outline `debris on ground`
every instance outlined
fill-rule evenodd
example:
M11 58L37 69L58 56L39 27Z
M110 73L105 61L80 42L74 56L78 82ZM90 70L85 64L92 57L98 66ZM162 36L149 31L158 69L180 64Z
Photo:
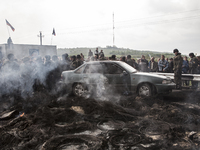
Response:
M106 100L107 101L98 100L90 98L86 99L78 97L66 96L61 98L55 95L51 95L47 93L36 92L33 97L29 97L25 99L21 98L13 98L12 104L8 104L7 98L1 99L0 111L0 150L6 150L10 149L15 150L48 150L79 149L84 150L88 149L93 150L104 150L108 149L112 150L125 149L138 149L142 150L149 149L175 149L179 150L186 149L199 149L200 139L200 133L199 129L200 121L200 108L195 99L194 103L186 101L182 102L172 101L166 101L161 97L155 97L145 98L134 96L122 96L117 102Z

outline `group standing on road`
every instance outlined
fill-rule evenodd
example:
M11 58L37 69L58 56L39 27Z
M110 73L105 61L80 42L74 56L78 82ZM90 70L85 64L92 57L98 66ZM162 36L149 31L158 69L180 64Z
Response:
M93 54L93 52L90 49L88 53L88 58L86 59L83 54L70 56L66 53L60 58L56 55L53 56L47 55L43 58L40 56L34 57L36 56L25 57L22 59L16 59L13 54L8 54L6 59L0 59L0 83L1 81L0 90L1 88L0 96L9 92L15 92L21 90L21 94L24 96L28 96L33 92L44 88L51 92L56 87L56 83L60 80L60 76L63 71L69 70L73 70L81 66L84 62L91 61L100 61L104 60L117 61L118 59L115 54L108 58L105 57L103 50L99 51L97 47ZM169 60L163 55L156 61L154 57L151 57L150 61L147 60L143 54L140 59L136 60L129 55L120 57L119 61L123 61L139 71L144 72L155 72L174 73L174 80L177 89L181 89L183 84L189 85L188 81L181 82L181 77L182 73L200 74L200 56L196 57L193 52L189 54L190 60L188 60L187 56L182 57L178 49L174 49L173 52L175 56ZM194 81L191 83L193 88L198 88L198 83Z

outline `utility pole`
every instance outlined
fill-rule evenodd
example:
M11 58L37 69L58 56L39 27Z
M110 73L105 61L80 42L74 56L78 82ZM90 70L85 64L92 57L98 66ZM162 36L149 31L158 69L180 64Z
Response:
M114 40L115 42L114 31L115 28L114 23L114 11L113 14L113 48L114 46Z
M40 31L40 35L37 36L40 37L40 45L42 45L42 37L45 37L42 35L42 31Z

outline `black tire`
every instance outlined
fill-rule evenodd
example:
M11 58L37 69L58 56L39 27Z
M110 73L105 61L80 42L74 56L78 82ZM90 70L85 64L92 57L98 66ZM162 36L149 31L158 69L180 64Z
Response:
M85 93L85 86L84 85L80 83L77 83L73 86L72 91L73 95L80 97L84 97Z
M145 83L143 84L141 84L138 89L138 95L141 96L148 97L152 96L152 89L150 85Z

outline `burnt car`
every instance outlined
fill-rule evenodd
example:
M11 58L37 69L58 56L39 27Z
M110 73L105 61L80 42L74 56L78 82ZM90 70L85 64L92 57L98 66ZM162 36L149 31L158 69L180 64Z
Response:
M75 96L83 96L87 92L102 91L99 93L101 96L102 93L107 91L111 89L118 92L125 93L136 93L140 96L150 96L161 93L167 93L171 92L174 87L175 89L175 83L168 77L147 73L139 72L135 69L129 65L124 62L118 61L94 61L92 62L87 62L82 65L74 70L67 71L63 71L61 76L62 78L62 83L68 87L68 91L72 92Z

